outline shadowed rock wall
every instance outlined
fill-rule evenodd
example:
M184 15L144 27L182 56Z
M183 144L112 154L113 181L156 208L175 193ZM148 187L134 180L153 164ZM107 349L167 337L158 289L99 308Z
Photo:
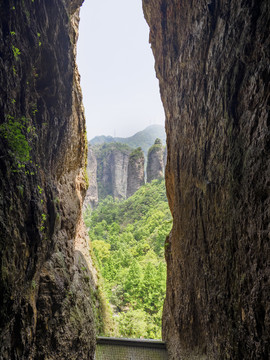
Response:
M77 39L78 15L80 0L33 0L16 1L2 0L0 6L0 215L0 360L19 359L93 359L95 340L93 305L95 297L95 273L92 268L81 218L81 208L86 189L84 170L86 157L85 126L78 72L75 62L75 47Z
M167 341L171 359L269 359L270 289L269 252L270 179L269 84L269 34L270 18L269 1L235 0L229 1L143 0L145 17L150 27L150 40L155 58L155 68L160 84L161 95L165 110L168 154L166 170L167 193L174 221L173 228L166 245L166 256L168 267L167 291L163 319L163 337Z

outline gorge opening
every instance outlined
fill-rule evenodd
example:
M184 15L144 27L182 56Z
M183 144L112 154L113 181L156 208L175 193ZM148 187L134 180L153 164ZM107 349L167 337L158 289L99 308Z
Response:
M166 186L169 203L173 214L173 229L166 244L168 277L163 316L163 334L170 359L269 359L269 291L270 287L269 266L269 180L270 176L269 85L269 1L198 1L195 7L191 1L143 0L144 14L151 30L151 42L155 58L155 65L166 115L167 147ZM0 6L0 233L0 360L47 360L51 359L74 360L94 360L96 344L95 322L102 320L100 288L95 280L97 276L85 242L82 209L86 188L86 153L85 126L78 72L75 59L79 8L84 0L1 0ZM117 227L117 223L108 229L97 229L102 236ZM123 216L114 211L123 221L129 214L129 206Z
M98 4L85 2L80 11L80 27L77 59L81 80L86 117L88 141L88 166L89 186L84 207L84 216L91 243L91 252L100 275L99 284L100 290L99 295L103 303L97 328L99 335L128 337L161 339L161 319L162 307L165 294L166 270L164 255L164 242L171 228L172 220L167 201L164 180L164 171L166 158L164 122L164 112L159 95L158 84L154 71L154 59L148 42L149 30L144 18L140 2L129 3L123 0L115 2L106 1Z

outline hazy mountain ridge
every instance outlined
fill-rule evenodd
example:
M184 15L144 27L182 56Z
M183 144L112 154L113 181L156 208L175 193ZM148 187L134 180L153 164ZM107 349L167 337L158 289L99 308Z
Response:
M105 136L103 135L95 137L88 142L92 145L100 145L106 143L114 143L118 142L123 143L128 145L133 149L141 147L146 157L148 149L152 146L156 138L160 138L162 140L162 144L165 145L166 143L166 135L164 126L160 125L150 125L143 130L136 133L132 136L124 138L125 137L119 137Z

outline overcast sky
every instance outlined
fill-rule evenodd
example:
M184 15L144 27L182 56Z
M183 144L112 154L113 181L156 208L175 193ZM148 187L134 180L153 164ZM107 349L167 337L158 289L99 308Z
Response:
M153 55L148 41L149 35L149 28L143 16L141 0L85 0L80 13L81 17L79 35L77 60L81 77L81 83L87 124L88 140L97 135L108 135L125 137L132 135L136 132L142 130L150 124L164 124L164 113L160 99L158 82L155 76Z

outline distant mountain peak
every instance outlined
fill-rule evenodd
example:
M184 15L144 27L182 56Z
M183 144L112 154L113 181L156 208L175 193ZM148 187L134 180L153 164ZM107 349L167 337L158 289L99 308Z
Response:
M164 126L157 124L147 126L144 130L140 131L129 137L117 137L107 136L103 135L95 137L88 142L92 145L100 145L105 143L109 143L118 142L129 145L130 147L134 149L138 147L141 147L146 157L148 150L154 142L156 138L160 138L164 146L166 142L166 137L165 130Z

